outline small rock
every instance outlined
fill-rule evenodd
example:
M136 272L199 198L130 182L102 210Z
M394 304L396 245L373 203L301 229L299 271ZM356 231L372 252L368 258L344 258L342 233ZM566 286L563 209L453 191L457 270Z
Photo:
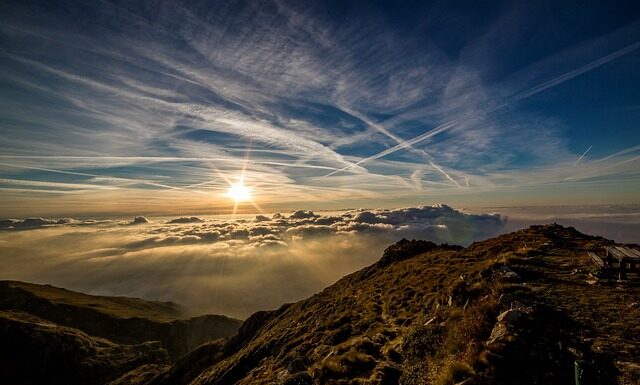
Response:
M584 353L581 351L573 347L568 347L567 349L573 356L574 357L578 359L582 359L584 357Z
M506 266L502 266L496 270L496 272L499 276L501 278L508 281L515 281L520 280L520 276L514 271L508 267Z
M514 324L525 316L525 314L521 311L517 309L510 309L500 314L497 318L498 322L503 322L509 324Z
M509 334L509 330L506 324L501 322L498 322L494 327L491 332L490 337L487 343L488 346L494 344L496 341L505 337Z

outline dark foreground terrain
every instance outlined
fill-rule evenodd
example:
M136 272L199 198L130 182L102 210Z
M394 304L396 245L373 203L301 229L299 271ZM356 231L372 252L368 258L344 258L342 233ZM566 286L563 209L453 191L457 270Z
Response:
M72 301L56 294L62 289L5 281L0 287L0 328L0 376L13 384L58 383L155 385L166 384L272 384L295 385L328 384L574 384L576 367L582 374L582 384L612 384L633 385L640 384L640 280L633 274L623 281L595 272L587 254L613 242L556 225L538 226L470 245L466 248L421 241L402 241L388 248L378 263L348 276L310 298L273 311L256 313L246 320L235 335L223 339L236 325L233 320L214 315L215 322L200 319L179 321L175 305L124 299L115 304L105 297L80 296ZM193 325L200 331L194 339ZM103 298L105 302L96 302L90 298Z
M146 364L161 364L166 365L205 342L234 335L242 321L218 315L207 315L185 319L183 310L176 304L141 300L135 298L92 296L46 285L38 285L13 281L0 281L0 384L103 384L133 369Z

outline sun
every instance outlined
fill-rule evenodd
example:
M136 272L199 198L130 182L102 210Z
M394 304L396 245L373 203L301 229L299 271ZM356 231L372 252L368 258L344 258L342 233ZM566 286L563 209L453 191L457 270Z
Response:
M242 181L231 185L228 190L227 195L237 203L247 201L251 199L251 191Z

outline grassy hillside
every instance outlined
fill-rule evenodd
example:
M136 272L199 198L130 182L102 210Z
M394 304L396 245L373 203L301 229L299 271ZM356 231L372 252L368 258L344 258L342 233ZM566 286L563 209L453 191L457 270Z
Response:
M149 301L136 298L124 297L94 296L48 285L41 285L16 281L0 281L0 291L3 295L2 304L6 301L16 301L15 291L20 290L47 301L54 305L91 309L114 318L143 318L160 322L167 322L185 317L183 311L178 304L167 302ZM12 288L15 293L8 293Z
M39 384L43 383L55 385L99 385L144 364L166 365L170 362L167 352L158 342L149 342L137 345L119 345L107 340L90 336L76 329L61 326L26 313L17 311L0 311L0 332L2 344L0 351L0 372L2 376L2 383L17 385Z
M635 385L640 382L640 278L636 274L621 282L595 271L586 253L614 242L578 233L575 229L550 225L537 226L470 245L466 248L421 241L402 241L389 247L376 264L345 277L311 298L273 310L255 313L241 324L222 316L206 316L180 321L177 306L126 298L95 297L50 287L12 282L0 283L0 337L10 342L1 359L0 378L24 380L43 373L59 378L75 376L88 384L135 385L225 385L242 384L321 385L394 385L575 384L575 371L582 373L582 384ZM173 356L172 364L161 354L166 347ZM162 346L138 342L156 339ZM9 381L28 384L42 381Z
M183 313L178 305L171 303L148 301L136 298L96 296L75 292L47 285L41 285L12 281L0 281L0 310L18 310L67 327L75 328L92 336L104 338L120 344L138 344L148 341L160 341L173 359L177 358L209 340L226 337L235 334L242 321L219 315L207 315L182 319Z
M640 296L637 277L621 284L603 279L594 284L586 251L597 249L611 241L581 234L573 229L552 225L539 226L474 244L464 249L418 241L399 243L389 248L379 263L350 275L306 300L284 306L273 312L258 312L245 321L238 334L225 342L208 345L184 357L169 368L156 368L152 379L141 379L150 369L138 369L116 384L274 384L295 385L318 384L521 384L573 384L576 363L584 374L583 383L618 384L638 384L640 379L640 310L637 306Z

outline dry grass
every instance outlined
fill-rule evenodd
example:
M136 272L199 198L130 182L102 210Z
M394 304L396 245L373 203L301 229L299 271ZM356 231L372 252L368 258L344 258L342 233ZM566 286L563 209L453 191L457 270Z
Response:
M531 228L473 244L465 249L437 248L415 256L396 254L398 258L380 263L345 277L327 289L307 299L252 319L245 332L225 345L219 358L189 384L230 385L249 385L285 384L396 385L454 384L464 380L476 384L571 384L573 354L581 354L597 363L602 384L637 385L640 349L636 336L640 334L640 308L628 306L640 298L640 290L638 284L591 286L585 283L586 272L572 273L576 269L588 266L585 250L609 242L579 234L573 230L555 226L536 226ZM503 293L517 294L535 310L534 316L506 340L503 355L497 355L485 344L496 322L498 297ZM519 278L509 281L501 279L496 270L506 265L518 274ZM181 363L188 366L191 360Z
M0 284L5 285L10 288L17 288L33 294L37 297L47 300L55 304L68 305L80 308L85 308L92 309L116 318L144 318L162 322L172 321L183 317L183 311L177 304L169 302L148 301L136 298L124 297L117 297L95 296L59 288L47 285L37 285L28 283L13 281L0 281Z

